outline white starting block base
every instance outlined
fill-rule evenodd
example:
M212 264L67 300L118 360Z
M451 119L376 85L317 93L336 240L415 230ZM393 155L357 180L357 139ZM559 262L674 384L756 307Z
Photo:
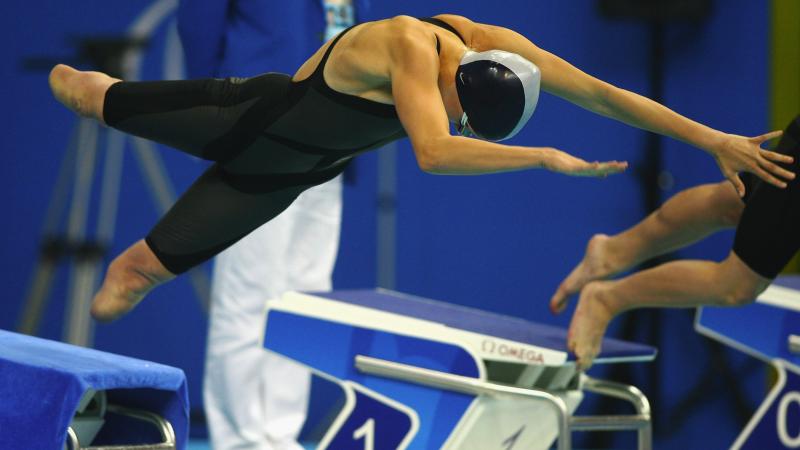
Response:
M702 308L698 310L695 326L698 332L729 346L770 364L777 371L778 379L756 412L730 448L734 450L800 449L800 355L795 348L800 332L800 276L779 277L752 305L738 308Z
M346 401L317 448L324 450L467 449L484 450L527 449L548 450L556 439L558 450L570 449L571 430L637 430L641 449L650 449L650 411L646 398L634 387L598 381L578 375L566 349L566 333L563 329L388 291L365 290L310 294L291 293L268 303L264 347L302 363L321 376L339 383ZM625 400L634 405L637 414L629 416L572 417L586 390ZM607 339L596 363L652 360L656 354L654 348Z
M499 448L542 449L544 443L553 443L558 436L559 418L557 413L540 399L531 399L518 396L498 396L482 395L475 400L454 432L447 448L452 449L477 450ZM583 398L582 392L574 390L554 394L564 402L570 415L573 413ZM498 445L498 436L505 438Z

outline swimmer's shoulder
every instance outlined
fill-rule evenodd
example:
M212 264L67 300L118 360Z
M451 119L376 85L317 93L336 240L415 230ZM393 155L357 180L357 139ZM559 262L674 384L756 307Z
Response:
M458 15L450 14L439 14L432 17L446 22L461 32L462 29L466 31L470 31L472 27L480 25L466 17Z
M431 34L430 28L417 18L409 15L399 15L384 20L376 21L371 23L388 30L396 37L408 35L414 35L418 36L423 33ZM480 30L484 25L474 22L466 17L452 14L441 14L432 17L441 20L452 26L468 41L474 33Z
M497 37L498 35L505 35L510 31L514 31L501 26L476 22L466 17L452 14L442 14L433 17L445 21L460 33L469 47L477 51L499 48Z
M387 46L391 48L417 47L422 46L435 48L436 42L436 37L433 31L422 22L416 18L406 15L399 15L391 18L370 23L371 29L364 30L370 34L369 39L378 38L383 39Z
M463 16L451 14L440 14L432 17L441 20L452 26L463 38L469 47L474 47L473 43L482 35L485 25L475 22L468 18Z

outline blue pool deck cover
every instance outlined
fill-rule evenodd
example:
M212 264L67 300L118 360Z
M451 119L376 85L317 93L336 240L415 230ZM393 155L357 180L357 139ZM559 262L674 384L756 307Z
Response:
M314 296L410 317L439 323L453 328L549 349L569 353L567 349L567 330L561 328L462 306L382 289L376 290L344 290L320 293L307 293ZM605 361L648 360L656 356L656 348L649 346L605 337L602 346L602 350L596 359ZM569 359L574 361L574 355L570 354Z
M729 308L713 307L705 307L698 310L695 326L698 332L766 361L779 357L800 368L800 355L791 352L788 343L788 335L800 335L800 275L779 276L770 288L760 295L757 301L747 306Z
M172 424L179 449L185 448L188 434L189 407L185 374L180 369L128 357L0 330L0 433L0 449L59 450L63 448L66 436L66 430L74 415L83 394L89 390L106 391L109 403L150 411L160 415ZM107 444L129 444L124 430L106 430L102 432L114 435Z

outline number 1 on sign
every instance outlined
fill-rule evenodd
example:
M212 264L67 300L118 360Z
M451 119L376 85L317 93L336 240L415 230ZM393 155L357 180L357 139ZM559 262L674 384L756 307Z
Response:
M360 427L354 431L353 436L353 440L358 440L364 437L364 450L374 450L374 419L370 418Z

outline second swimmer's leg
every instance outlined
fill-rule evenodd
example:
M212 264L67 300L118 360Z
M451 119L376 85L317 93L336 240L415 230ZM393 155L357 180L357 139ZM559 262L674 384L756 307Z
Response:
M551 299L550 307L553 312L560 312L566 307L568 297L580 291L582 287L591 281L611 277L651 258L685 246L720 230L736 226L744 206L729 182L714 183L683 190L671 198L652 214L631 228L613 236L595 235L589 242L583 259L562 282Z
M603 335L609 322L620 313L636 308L655 307L684 308L706 305L723 306L739 306L752 302L772 281L751 270L735 253L731 252L726 260L719 263L710 261L692 260L673 261L614 281L595 281L586 285L581 292L580 299L573 315L568 334L568 347L576 355L579 369L587 369L600 350Z
M763 183L752 189L739 221L733 248L727 259L720 263L708 261L675 261L614 281L589 283L584 287L570 326L569 345L578 357L578 367L587 368L599 350L602 336L609 321L618 314L629 309L645 307L692 307L701 305L738 306L752 302L770 283L800 248L800 179L790 180L787 188L782 189ZM796 172L800 158L800 115L788 127L776 148L778 152L794 156L795 162L783 166Z

